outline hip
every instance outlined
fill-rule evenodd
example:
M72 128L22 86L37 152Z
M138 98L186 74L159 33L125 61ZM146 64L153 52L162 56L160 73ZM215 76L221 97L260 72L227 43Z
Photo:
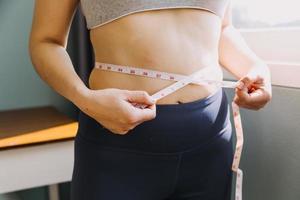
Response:
M230 119L230 112L226 94L222 87L217 92L207 97L186 103L176 104L160 104L156 105L156 118L146 121L140 124L126 134L122 135L115 134L101 125L101 124L81 111L79 115L79 126L75 140L84 140L100 147L115 148L121 150L129 150L138 152L159 153L177 153L204 146L215 140L224 140L225 143L231 141L232 129Z

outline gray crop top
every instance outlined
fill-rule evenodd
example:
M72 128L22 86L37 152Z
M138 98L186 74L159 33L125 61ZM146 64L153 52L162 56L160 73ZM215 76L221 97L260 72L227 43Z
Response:
M229 0L80 0L80 7L85 17L87 24L87 28L90 29L100 26L122 17L134 13L149 10L165 9L172 8L195 8L207 10L215 14L220 17L223 17L226 9L226 5Z

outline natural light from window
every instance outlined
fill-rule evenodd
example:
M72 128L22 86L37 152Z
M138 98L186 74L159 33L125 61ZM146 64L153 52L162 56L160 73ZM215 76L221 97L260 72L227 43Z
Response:
M267 63L270 68L272 75L272 84L282 86L300 88L300 77L299 79L300 70L300 0L232 0L232 15L233 24L241 33L252 50ZM225 77L230 77L229 75L225 75Z
M232 0L233 6L233 20L235 27L240 28L266 28L289 27L300 27L300 0Z

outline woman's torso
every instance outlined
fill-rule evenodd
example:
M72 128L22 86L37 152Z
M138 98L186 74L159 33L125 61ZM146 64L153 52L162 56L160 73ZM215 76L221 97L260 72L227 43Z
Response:
M218 60L218 44L220 36L221 26L221 18L211 12L199 9L185 8L169 9L146 11L131 14L90 30L90 36L95 55L95 61L114 64L144 67L150 69L181 74L188 75L205 67L211 68L211 73L208 73L205 78L216 80L222 80L223 78L221 69ZM150 95L158 91L171 84L172 81L163 80L112 72L94 68L91 73L89 79L89 88L94 89L115 88L133 90L146 90ZM217 85L203 86L191 84L157 101L157 104L171 104L179 102L188 102L205 97L213 93L217 90Z

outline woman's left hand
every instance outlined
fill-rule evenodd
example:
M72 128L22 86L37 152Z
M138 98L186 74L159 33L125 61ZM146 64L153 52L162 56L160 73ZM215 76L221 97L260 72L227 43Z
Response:
M234 101L238 106L254 110L258 110L262 108L271 100L272 96L272 92L271 83L270 79L267 80L267 79L259 75L251 73L249 73L244 77L239 80L237 86L235 90L235 94Z

